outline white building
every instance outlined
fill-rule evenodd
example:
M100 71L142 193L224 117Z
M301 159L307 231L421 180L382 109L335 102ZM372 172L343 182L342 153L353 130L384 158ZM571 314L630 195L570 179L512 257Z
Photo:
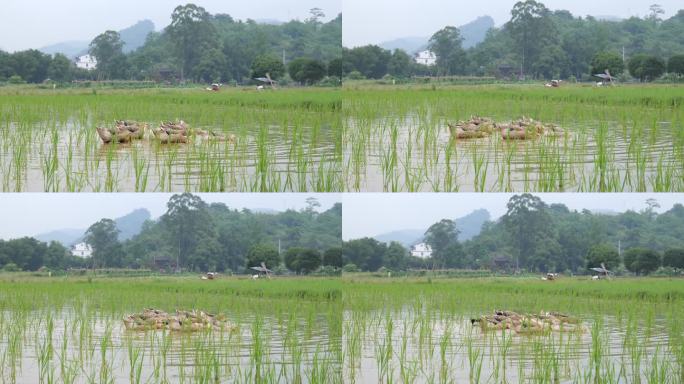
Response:
M84 242L73 245L71 248L71 255L83 258L87 258L91 257L93 252L92 247L88 244Z
M416 63L428 66L431 66L436 64L437 58L433 51L428 50L424 50L424 51L419 52L415 55L414 59Z
M77 68L81 69L92 70L96 69L97 65L97 59L93 56L92 56L88 54L81 56L77 57L76 61L75 62Z
M428 244L424 243L418 243L420 244L413 245L411 248L411 256L417 257L425 259L426 258L430 258L432 253L432 249L431 248Z

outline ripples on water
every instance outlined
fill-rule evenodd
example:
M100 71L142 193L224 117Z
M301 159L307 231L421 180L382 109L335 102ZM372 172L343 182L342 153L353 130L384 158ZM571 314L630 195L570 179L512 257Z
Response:
M435 313L420 313L410 310L393 312L373 312L357 317L350 311L345 313L344 337L345 357L349 354L350 338L357 337L360 342L360 354L356 360L345 360L345 381L352 383L370 383L387 382L391 376L393 382L401 382L408 377L412 383L449 382L472 382L479 369L479 382L546 382L544 378L557 376L559 383L585 382L591 378L596 379L596 361L602 382L652 382L653 361L658 361L669 379L675 379L678 371L676 357L671 350L666 320L660 319L647 326L643 324L628 332L628 325L612 316L597 317L588 315L584 317L585 332L552 332L544 336L520 335L498 331L482 332L479 327L473 327L466 316ZM391 344L391 359L387 365L380 362L388 348ZM599 332L597 341L593 341L592 332L596 320ZM390 333L388 326L390 320L392 328ZM554 374L554 365L558 373Z

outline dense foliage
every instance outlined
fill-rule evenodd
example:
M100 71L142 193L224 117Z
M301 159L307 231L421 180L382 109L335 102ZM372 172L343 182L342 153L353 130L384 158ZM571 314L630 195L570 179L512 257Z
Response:
M587 210L572 211L562 204L547 205L539 197L528 194L514 195L508 203L506 214L496 222L485 223L480 234L468 241L458 242L458 231L454 229L451 220L443 220L430 227L425 235L425 241L433 248L433 257L425 260L410 257L406 248L397 253L398 243L386 244L370 238L349 240L343 244L343 264L353 264L362 270L374 271L382 267L395 270L410 268L480 268L504 271L516 271L589 273L589 268L600 267L602 262L609 270L625 269L636 274L647 274L661 267L684 268L684 205L677 204L669 211L659 214L655 210L658 206L657 201L650 199L646 201L646 207L640 212L630 211L612 214L593 213Z
M387 75L399 78L424 75L465 75L533 78L590 80L592 74L603 73L605 69L610 69L613 75L622 75L627 63L623 62L623 53L627 62L640 54L649 58L642 66L635 66L636 72L628 72L635 78L641 80L654 80L667 69L670 73L680 75L684 72L681 56L684 51L684 10L680 10L676 15L666 20L661 20L662 9L652 5L649 15L643 18L635 17L619 21L597 19L593 17L576 17L566 10L551 11L544 4L531 0L517 2L511 12L511 19L501 27L489 29L485 40L479 44L466 50L462 46L462 39L457 28L448 26L436 32L430 39L429 48L437 55L437 65L429 67L405 60L406 52L398 50L393 52L372 45L343 50L345 75L351 78L365 77L377 79ZM673 60L667 67L665 63L667 59ZM396 65L397 60L404 65Z
M0 81L40 83L49 78L57 82L67 82L73 79L105 79L170 81L181 80L204 82L244 83L250 81L253 75L261 75L271 71L274 79L287 72L284 65L302 57L315 63L315 76L299 82L311 83L322 79L318 71L324 68L326 75L337 76L334 60L341 58L342 15L328 22L321 21L326 16L316 9L312 9L312 16L304 21L293 20L279 25L262 24L250 19L245 21L237 20L226 14L211 15L204 8L191 4L176 7L173 13L171 24L161 32L150 33L144 45L132 52L126 54L119 32L107 31L96 37L90 45L90 53L98 59L98 68L94 71L77 70L67 57L60 54L52 56L33 49L11 54L0 51ZM268 64L274 64L276 68L267 67L263 69L265 58L269 58Z
M322 265L340 267L339 251L341 244L341 203L320 214L314 209L319 205L315 199L307 200L309 207L301 211L290 210L279 213L257 213L246 209L234 210L223 204L207 204L197 196L187 193L180 195L174 195L167 204L167 212L156 221L147 221L140 233L129 240L118 241L118 231L112 220L104 219L92 225L87 231L85 240L93 249L93 258L81 259L70 256L68 250L58 243L46 244L30 238L0 242L0 269L10 264L10 269L34 271L42 267L61 269L72 267L117 268L147 268L155 270L174 270L178 259L182 271L224 271L243 272L264 262L270 269L276 269L284 263L280 254L288 254L288 249L294 249L298 259L295 264L290 264L293 272L310 273Z

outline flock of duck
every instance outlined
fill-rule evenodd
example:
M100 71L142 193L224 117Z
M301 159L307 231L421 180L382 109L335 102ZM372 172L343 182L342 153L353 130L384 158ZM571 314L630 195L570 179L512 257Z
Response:
M512 330L519 334L542 333L552 331L574 332L577 331L582 332L584 329L579 320L568 315L556 312L541 312L538 314L526 314L522 315L512 311L500 310L496 310L492 315L483 315L479 318L470 319L472 325L478 324L483 331L494 330Z
M148 124L134 121L116 121L115 126L110 128L96 127L98 134L104 144L119 143L129 143L135 140L140 140L153 138L162 144L188 143L191 137L203 137L210 140L223 141L234 143L236 140L236 135L226 135L206 130L190 128L186 122L181 120L174 122L162 122L159 127L152 129L150 134Z
M176 310L176 313L172 315L160 310L152 309L146 309L141 313L133 314L125 316L123 320L126 329L138 331L156 330L187 331L191 332L205 330L231 330L236 329L236 325L229 323L223 315L215 315L204 312L195 310L189 311Z
M535 139L541 136L555 136L564 134L563 129L552 124L546 124L524 116L517 120L512 121L508 123L496 123L493 119L475 116L466 121L460 121L455 124L447 123L452 137L455 139L463 139L484 138L498 131L504 140L528 140Z

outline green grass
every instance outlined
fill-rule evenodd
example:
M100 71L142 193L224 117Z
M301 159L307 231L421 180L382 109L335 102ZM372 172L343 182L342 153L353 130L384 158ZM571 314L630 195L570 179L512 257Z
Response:
M555 90L533 85L431 86L414 85L376 86L352 82L345 85L343 109L344 121L344 173L346 189L350 191L600 191L655 191L664 192L684 190L684 176L681 165L684 161L684 140L682 123L684 114L684 87L664 85L644 86L625 85L600 88L568 85ZM450 138L445 123L468 119L472 115L490 117L502 123L526 116L564 128L565 135L522 142L505 142L496 134L486 138L455 141Z
M259 92L249 89L230 89L217 93L189 89L97 90L38 90L26 87L0 89L0 191L48 191L52 192L107 191L204 191L208 192L249 191L279 192L284 191L339 191L343 188L340 176L341 152L341 91L333 89L287 89ZM95 131L96 125L106 126L123 119L145 122L156 128L160 121L181 119L194 127L237 136L236 143L196 139L186 145L159 145L152 140L123 145L102 145Z
M327 279L309 279L281 278L253 281L249 279L225 278L212 281L201 281L198 277L116 278L43 278L4 274L0 281L0 382L150 382L154 383L173 382L262 382L266 383L309 382L316 383L341 382L341 293L339 281ZM212 331L187 334L179 334L167 331L137 332L123 330L122 316L150 307L172 312L176 309L195 309L224 314L239 330L231 332Z

